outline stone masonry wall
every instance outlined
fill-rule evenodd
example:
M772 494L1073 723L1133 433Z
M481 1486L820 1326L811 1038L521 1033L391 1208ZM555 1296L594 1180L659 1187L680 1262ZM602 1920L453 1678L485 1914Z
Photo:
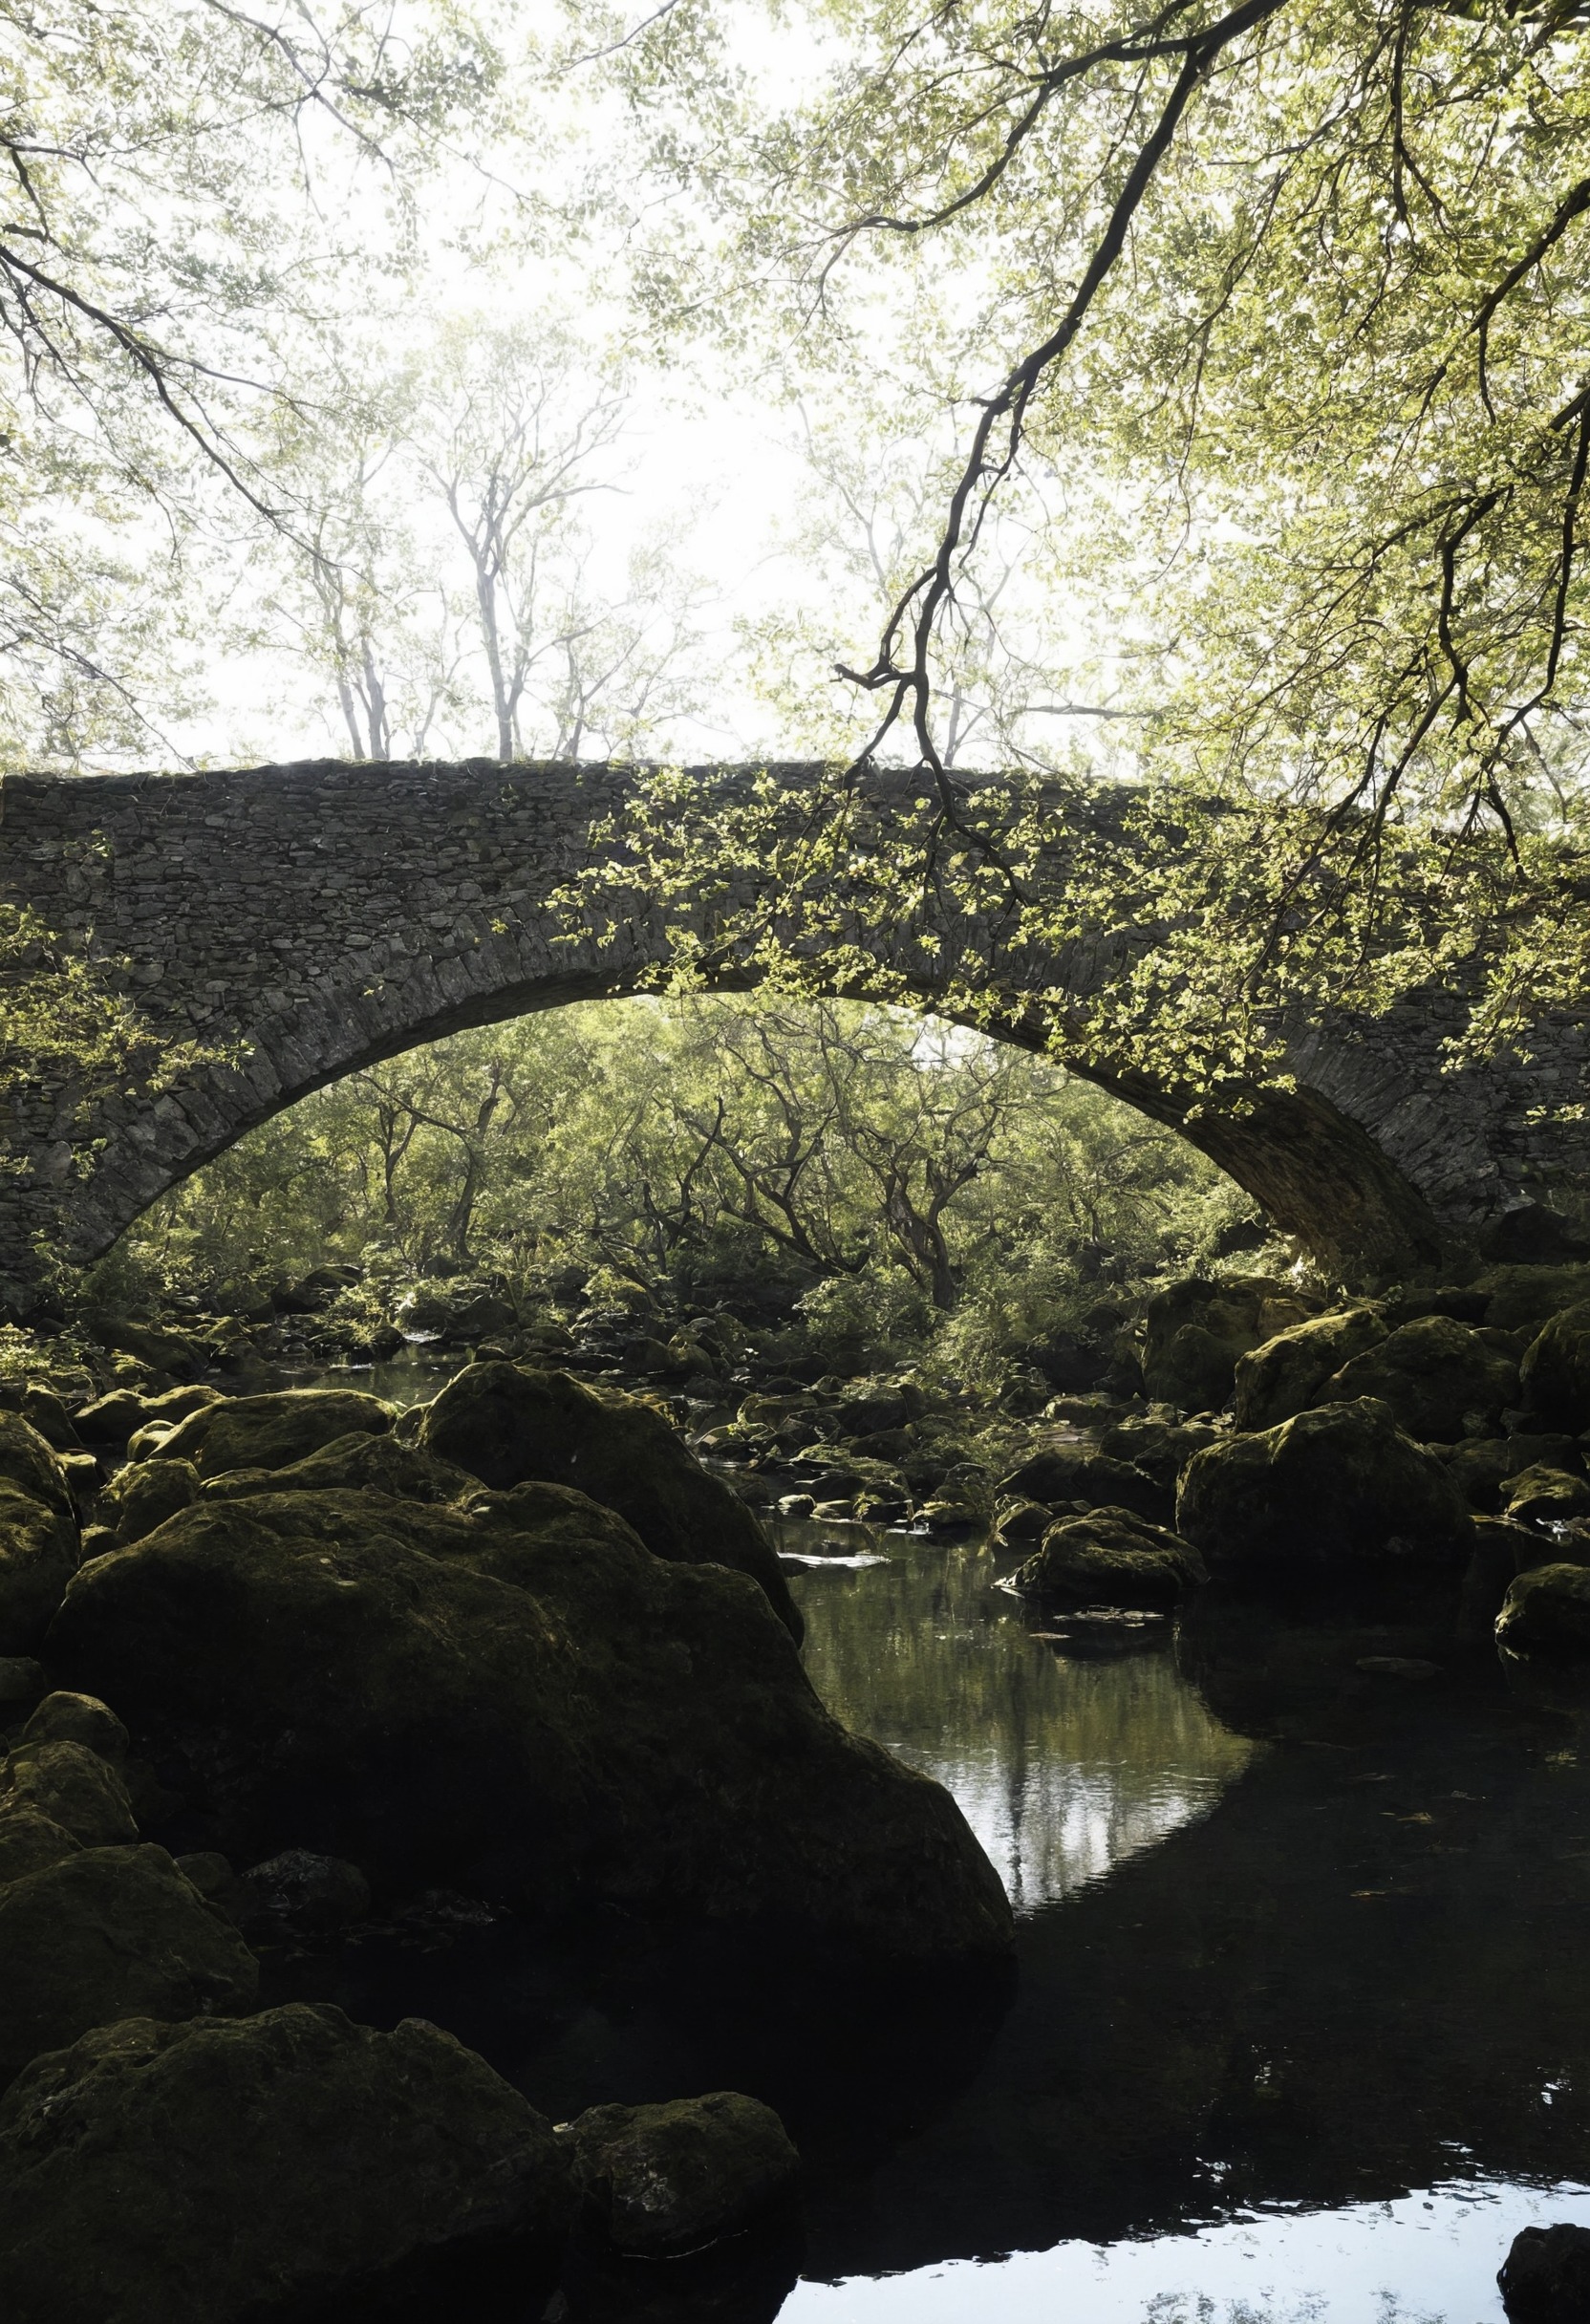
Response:
M111 962L162 1037L201 1041L226 1055L154 1100L136 1091L109 1097L85 1126L74 1088L32 1086L10 1099L5 1139L27 1171L0 1182L0 1277L27 1285L42 1237L80 1259L97 1255L158 1194L283 1105L355 1067L457 1028L577 999L633 992L666 951L661 920L646 895L631 893L614 924L570 940L547 900L593 853L592 826L623 807L634 777L619 767L475 763L376 767L332 763L195 774L0 779L0 898L34 907L48 926ZM1586 1167L1584 1130L1531 1118L1542 1104L1579 1094L1590 1054L1584 1022L1561 1019L1544 1029L1534 1064L1443 1074L1441 1043L1462 1014L1455 996L1434 993L1404 1003L1386 1019L1300 1025L1292 1048L1299 1098L1268 1101L1251 1123L1208 1126L1192 1133L1287 1224L1320 1243L1392 1255L1502 1211L1552 1177ZM1012 959L997 928L959 920L936 957L900 921L867 930L869 947L930 1002L944 959L972 959L1002 993L1086 984L1086 961ZM1164 1094L1135 1087L1124 1094L1165 1117ZM731 796L753 770L720 769L711 779ZM817 781L819 769L779 768L785 782Z

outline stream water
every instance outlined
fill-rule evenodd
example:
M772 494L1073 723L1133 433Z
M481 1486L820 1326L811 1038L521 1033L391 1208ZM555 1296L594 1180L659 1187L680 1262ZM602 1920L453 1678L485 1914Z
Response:
M1590 2211L1590 1745L1581 1766L1576 1722L1510 1696L1491 1657L1453 1655L1430 1677L1361 1672L1362 1657L1426 1639L1253 1615L1203 1639L1107 1645L1054 1635L1003 1590L986 1550L884 1536L881 1566L806 1565L795 1584L808 1626L807 1668L836 1711L951 1787L1002 1874L1020 1916L1020 1983L974 2069L871 2172L864 2188L827 2189L784 2324L1476 2324L1501 2316L1494 2271L1519 2226Z

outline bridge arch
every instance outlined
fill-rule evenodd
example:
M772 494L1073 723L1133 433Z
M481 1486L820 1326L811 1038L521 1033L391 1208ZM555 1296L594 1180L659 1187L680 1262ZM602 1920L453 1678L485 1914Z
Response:
M71 1084L32 1087L11 1102L6 1140L23 1171L0 1180L0 1294L22 1312L46 1242L76 1261L99 1257L147 1205L269 1116L349 1072L452 1032L576 1001L644 991L668 953L663 915L638 888L608 924L574 935L548 899L611 842L598 835L633 794L635 775L624 767L492 763L376 766L333 762L194 774L92 778L8 777L0 782L0 895L118 963L159 1034L215 1053L179 1085L155 1097L135 1087L85 1096ZM1431 990L1374 1022L1345 1017L1298 1025L1288 1047L1295 1088L1256 1093L1246 1107L1186 1123L1177 1094L1143 1079L1080 1071L1149 1115L1176 1127L1335 1271L1363 1280L1422 1267L1559 1171L1583 1167L1583 1130L1532 1120L1543 1066L1443 1072L1442 1044L1460 1015L1454 997ZM963 970L968 941L1008 1011L1006 1038L1042 1047L1036 1005L1024 1013L1021 994L1078 981L1076 960L1009 962L987 929L956 931ZM888 989L935 1006L934 960L899 929L882 924L869 937ZM1580 1022L1554 1025L1547 1072L1577 1083L1590 1051ZM730 795L755 769L711 772ZM784 782L821 781L823 769L781 768Z

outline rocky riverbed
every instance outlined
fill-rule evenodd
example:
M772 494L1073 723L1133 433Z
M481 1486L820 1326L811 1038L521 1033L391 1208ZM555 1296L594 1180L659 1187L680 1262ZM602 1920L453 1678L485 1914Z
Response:
M609 2313L626 2252L667 2262L744 2229L777 2243L799 2184L793 2150L756 2092L677 2091L671 2105L549 2121L459 2040L419 2020L364 2026L325 1999L281 1997L281 1957L364 1926L443 1947L459 1929L510 1924L524 1962L600 1961L642 1984L683 1961L720 1963L724 1994L746 1979L938 1980L1005 1991L1013 1931L1005 1890L949 1792L835 1718L802 1670L800 1617L767 1521L800 1521L806 1561L864 1555L870 1525L991 1539L1008 1587L1060 1641L1179 1627L1182 1667L1235 1732L1337 1748L1364 1710L1481 1667L1554 1716L1590 1681L1590 1265L1476 1267L1466 1281L1338 1303L1264 1276L1198 1279L1158 1295L1096 1388L981 1412L964 1393L902 1376L781 1374L720 1323L624 1351L465 1303L427 1347L473 1335L406 1406L363 1385L275 1386L290 1359L318 1352L269 1322L145 1320L11 1356L0 1420L0 2292L17 2324L97 2324L112 2279L125 2318L307 2315L329 2303L393 2300L505 2266Z

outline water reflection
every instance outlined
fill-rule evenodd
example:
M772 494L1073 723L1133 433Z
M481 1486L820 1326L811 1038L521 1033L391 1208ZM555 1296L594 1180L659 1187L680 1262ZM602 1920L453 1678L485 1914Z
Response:
M805 1660L819 1692L846 1723L871 1735L952 1790L1022 1914L1064 1898L1209 1810L1260 1746L1222 1726L1177 1672L1169 1630L1123 1648L1044 1643L1031 1635L1038 1623L1018 1601L994 1586L999 1568L984 1547L894 1535L877 1537L890 1561L866 1571L808 1566L789 1577L806 1623ZM784 1529L784 1544L806 1552L824 1529L795 1524ZM846 1550L861 1546L857 1529L846 1530Z

